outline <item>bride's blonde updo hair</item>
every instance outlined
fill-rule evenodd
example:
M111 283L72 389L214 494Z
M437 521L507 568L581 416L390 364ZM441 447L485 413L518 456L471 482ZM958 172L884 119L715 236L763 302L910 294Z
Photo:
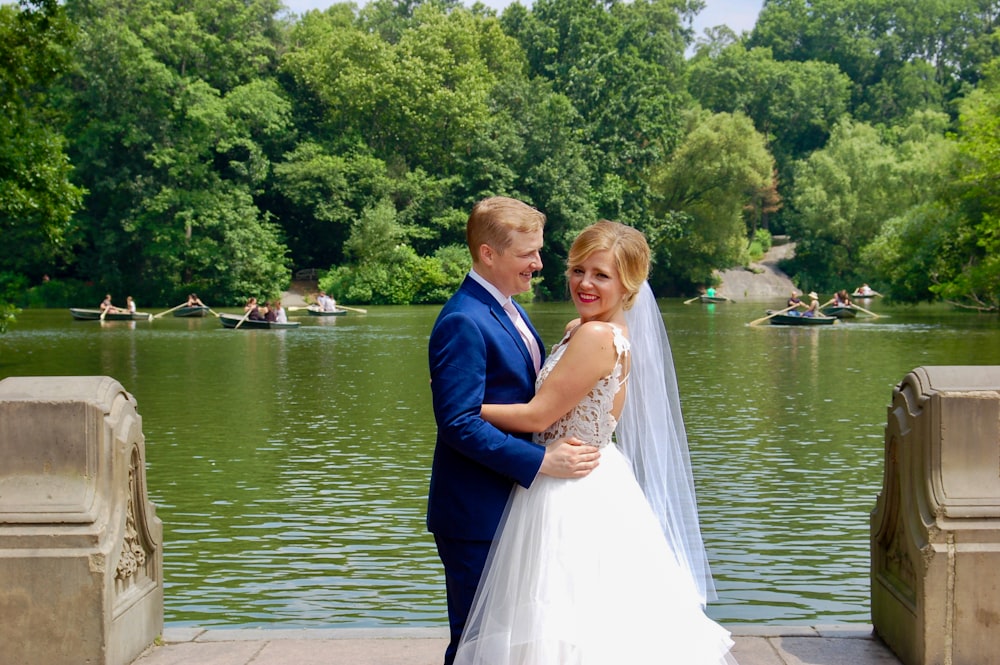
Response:
M639 231L622 223L605 220L601 220L582 230L571 246L567 260L567 277L591 255L596 251L608 250L612 252L621 281L627 292L623 304L624 309L629 309L633 305L636 294L648 277L650 262L650 249L644 235Z

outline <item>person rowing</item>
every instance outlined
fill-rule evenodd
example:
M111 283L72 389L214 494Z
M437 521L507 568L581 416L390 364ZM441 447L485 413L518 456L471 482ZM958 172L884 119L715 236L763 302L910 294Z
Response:
M105 298L101 303L99 307L100 311L105 314L110 313L116 313L124 311L117 307L112 304L112 298L111 294L106 294Z

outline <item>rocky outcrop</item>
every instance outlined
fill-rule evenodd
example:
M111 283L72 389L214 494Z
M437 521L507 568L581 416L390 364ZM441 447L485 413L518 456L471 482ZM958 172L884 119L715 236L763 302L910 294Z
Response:
M716 290L717 295L736 300L770 300L787 298L792 290L796 288L790 278L777 267L781 260L794 256L795 242L780 242L780 238L776 238L776 242L759 262L753 263L746 267L734 268L715 272L721 281Z

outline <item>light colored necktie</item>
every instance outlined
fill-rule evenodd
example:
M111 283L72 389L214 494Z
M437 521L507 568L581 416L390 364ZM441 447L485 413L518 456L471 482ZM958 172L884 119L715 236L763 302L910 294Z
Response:
M522 338L530 354L536 373L540 368L541 356L539 347L535 338L512 301L508 300L502 307L508 314Z

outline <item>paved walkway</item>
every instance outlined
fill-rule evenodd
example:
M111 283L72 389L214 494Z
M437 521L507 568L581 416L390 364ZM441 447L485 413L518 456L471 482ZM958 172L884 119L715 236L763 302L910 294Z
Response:
M164 631L162 646L153 646L136 660L132 665L440 665L446 641L446 629L430 628L357 629L229 629L169 628ZM736 643L732 653L740 665L900 665L900 661L872 634L871 627L862 625L806 627L748 626L730 626ZM683 653L677 653L673 662L684 665Z

